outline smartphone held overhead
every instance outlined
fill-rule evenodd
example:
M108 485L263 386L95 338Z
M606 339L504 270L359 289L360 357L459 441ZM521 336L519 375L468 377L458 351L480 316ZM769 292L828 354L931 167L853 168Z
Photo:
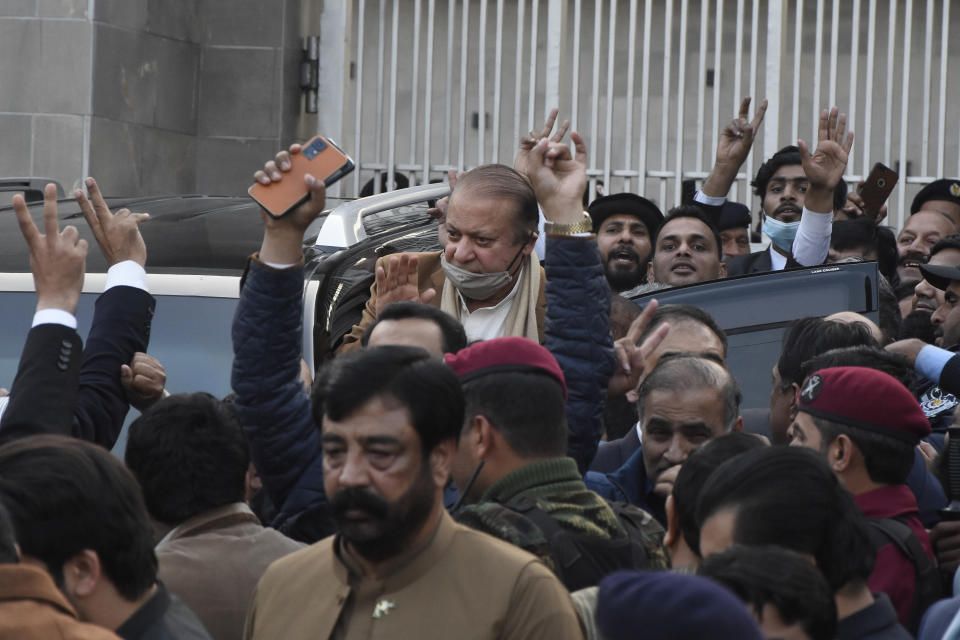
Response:
M248 188L249 195L272 217L278 218L289 213L309 198L309 191L304 178L309 174L329 186L350 173L355 167L354 162L331 140L317 135L302 146L300 152L290 155L290 170L283 172L281 180L266 185L257 183Z
M864 215L871 219L876 220L884 203L886 202L898 181L898 174L893 170L878 162L874 166L866 180L859 188L858 192L863 202L862 208Z

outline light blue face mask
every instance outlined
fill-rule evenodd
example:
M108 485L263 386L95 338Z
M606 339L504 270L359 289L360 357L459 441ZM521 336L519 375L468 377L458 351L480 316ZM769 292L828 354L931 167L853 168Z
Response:
M786 223L775 219L770 216L765 216L762 226L762 232L767 235L778 248L786 252L790 252L800 224L800 221Z

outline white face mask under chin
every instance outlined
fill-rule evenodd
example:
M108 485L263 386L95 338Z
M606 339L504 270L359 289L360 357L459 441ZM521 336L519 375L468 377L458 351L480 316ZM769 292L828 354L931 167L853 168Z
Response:
M508 266L508 270L489 273L474 273L452 264L447 261L445 253L441 253L441 267L446 277L464 297L474 300L484 300L491 297L510 283L512 277L510 269L521 255L522 248Z

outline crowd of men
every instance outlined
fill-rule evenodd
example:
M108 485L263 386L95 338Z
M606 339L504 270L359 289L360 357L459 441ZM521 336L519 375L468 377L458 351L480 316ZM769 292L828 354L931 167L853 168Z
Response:
M73 226L58 229L56 189L46 188L41 233L19 195L13 205L30 252L38 305L0 426L0 638L251 639L295 638L772 638L841 639L960 638L960 597L951 597L960 550L960 508L946 499L960 461L951 459L949 436L960 385L960 178L937 180L921 190L902 229L892 231L843 180L853 136L837 107L822 112L817 143L787 146L762 163L752 183L768 248L750 253L751 212L726 199L765 115L765 100L750 117L750 98L721 134L714 169L689 200L666 211L640 193L609 194L585 203L587 144L552 112L543 127L521 140L514 166L485 165L451 178L452 194L436 206L438 251L381 257L363 314L331 359L312 371L302 365L303 233L325 208L325 183L307 175L307 200L283 218L265 215L262 248L248 262L233 325L232 394L221 399L202 392L168 395L163 365L147 354L154 301L146 286L145 214L109 210L93 178L74 194L110 269L84 345L77 334L76 312L88 248ZM772 374L769 411L742 407L742 387L727 366L728 336L709 313L692 305L659 305L650 291L729 277L846 261L875 261L880 271L880 324L848 311L796 320L788 329ZM266 163L253 177L264 186L286 180L299 144ZM130 406L138 410L122 460L110 454Z

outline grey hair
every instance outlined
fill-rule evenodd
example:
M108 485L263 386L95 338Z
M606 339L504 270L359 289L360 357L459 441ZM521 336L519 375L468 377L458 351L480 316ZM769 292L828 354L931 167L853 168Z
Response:
M695 354L678 354L661 359L651 373L645 378L638 391L637 408L641 423L643 419L643 406L646 398L652 391L664 389L672 391L684 391L708 388L717 390L724 405L723 420L725 431L730 432L740 415L740 405L742 397L739 385L732 374L715 361Z

